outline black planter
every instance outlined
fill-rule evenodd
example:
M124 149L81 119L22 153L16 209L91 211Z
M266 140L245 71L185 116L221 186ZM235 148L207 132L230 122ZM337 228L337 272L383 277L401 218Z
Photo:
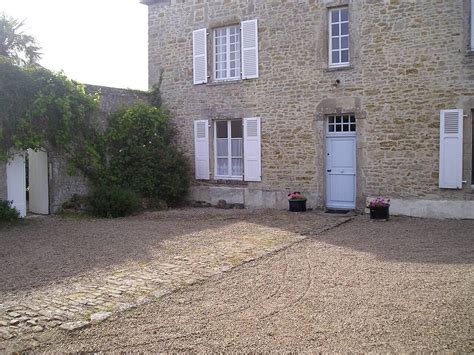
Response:
M294 212L305 212L306 210L306 200L289 200L289 211Z
M370 219L383 219L388 220L389 218L389 206L385 207L370 208Z

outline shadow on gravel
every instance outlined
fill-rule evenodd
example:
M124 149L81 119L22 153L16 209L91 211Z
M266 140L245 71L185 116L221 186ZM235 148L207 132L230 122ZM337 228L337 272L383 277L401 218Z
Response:
M313 238L317 240L334 245L372 254L381 260L398 262L446 264L474 264L474 220L443 220L402 217L392 217L386 222L374 222L369 220L368 216L359 216L354 220L333 230Z

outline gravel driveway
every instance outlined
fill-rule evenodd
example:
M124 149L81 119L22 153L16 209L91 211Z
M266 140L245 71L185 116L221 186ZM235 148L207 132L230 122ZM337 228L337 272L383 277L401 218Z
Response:
M16 227L0 229L0 331L0 353L8 349L20 350L36 337L46 335L53 329L76 329L105 318L115 313L143 304L188 285L203 281L241 264L289 246L309 235L347 221L347 217L332 217L316 211L303 214L295 214L285 211L222 210L211 208L201 209L185 209L145 213L134 217L112 220L77 219L63 218L55 216L29 219Z
M91 328L69 333L55 331L49 338L37 338L40 344L36 351L68 352L73 351L259 351L402 352L425 351L447 351L474 352L472 328L474 272L474 221L445 221L396 217L387 222L371 223L366 216L360 216L350 222L292 245L280 251L242 265L199 284L195 284L142 306L113 317Z

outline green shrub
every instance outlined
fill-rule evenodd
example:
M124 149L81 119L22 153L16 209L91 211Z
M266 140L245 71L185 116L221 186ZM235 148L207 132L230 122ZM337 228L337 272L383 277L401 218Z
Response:
M19 219L19 212L13 207L12 206L10 201L8 201L0 200L0 222L11 222L16 220Z
M107 149L108 165L104 172L107 183L115 184L131 190L143 197L152 199L165 201L169 206L174 206L183 201L188 193L190 182L190 171L189 164L183 153L179 150L175 141L176 132L167 112L160 108L139 104L117 112L110 118L105 140Z
M88 198L88 204L90 212L95 216L103 218L114 218L127 216L135 212L140 208L141 204L139 197L133 192L118 186L111 186L101 185L94 188Z

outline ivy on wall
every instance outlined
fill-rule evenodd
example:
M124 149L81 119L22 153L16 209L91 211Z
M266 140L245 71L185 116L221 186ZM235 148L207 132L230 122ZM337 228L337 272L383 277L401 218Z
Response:
M65 155L71 156L80 151L86 150L85 146L97 135L97 126L94 114L98 106L98 95L90 95L85 93L83 86L68 79L62 73L55 73L37 66L17 66L10 59L0 57L0 160L7 161L13 150L37 149L41 147L52 147L65 153Z
M169 205L176 205L187 195L190 183L190 168L187 160L178 147L175 141L176 132L168 112L157 105L162 105L158 86L149 94L152 105L138 104L118 111L109 117L107 128L101 129L97 121L98 94L87 94L83 86L70 80L60 73L53 73L43 68L31 66L18 66L8 59L0 59L0 160L7 161L14 150L20 151L43 148L53 149L68 159L71 174L79 172L87 178L95 191L103 191L107 192L116 187L153 200L164 201Z

